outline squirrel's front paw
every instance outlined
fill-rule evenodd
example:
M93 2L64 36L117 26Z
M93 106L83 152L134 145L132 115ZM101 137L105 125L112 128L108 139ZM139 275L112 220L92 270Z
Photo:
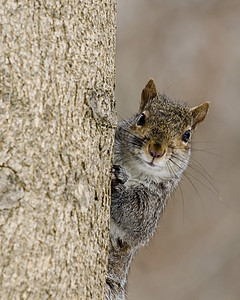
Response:
M113 238L110 238L110 244L112 248L113 248L115 253L117 253L121 255L125 255L130 252L131 248L129 244L126 242L121 240L121 238L117 237Z
M111 183L112 191L117 191L120 187L122 185L127 181L129 177L126 172L125 169L118 165L113 165L112 174L112 178Z

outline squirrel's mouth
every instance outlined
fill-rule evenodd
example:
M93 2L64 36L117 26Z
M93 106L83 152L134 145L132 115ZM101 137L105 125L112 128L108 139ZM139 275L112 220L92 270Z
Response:
M146 167L154 168L158 169L164 167L165 165L166 160L166 156L165 155L159 158L160 157L150 157L148 156L144 153L143 155L139 157L142 162L145 166Z
M152 167L156 167L156 164L154 164L154 157L151 161L151 162L144 161L148 164L148 165Z
M149 161L145 159L143 160L145 164L146 164L152 168L158 168L162 166L163 166L164 162L165 164L165 159L157 159L153 158L151 159L153 160Z
M145 160L143 160L144 164L145 164L151 167L156 167L156 164L154 164L153 160L150 162L149 162Z
M152 167L153 167L157 166L153 163L153 159L151 162L147 162L148 165Z

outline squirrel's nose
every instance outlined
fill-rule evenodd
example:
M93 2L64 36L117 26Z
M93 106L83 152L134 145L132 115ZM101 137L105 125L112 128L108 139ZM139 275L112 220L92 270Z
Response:
M162 148L161 145L157 144L153 144L153 145L150 144L148 148L148 151L150 155L154 158L159 158L163 156L165 154L166 150L167 149Z

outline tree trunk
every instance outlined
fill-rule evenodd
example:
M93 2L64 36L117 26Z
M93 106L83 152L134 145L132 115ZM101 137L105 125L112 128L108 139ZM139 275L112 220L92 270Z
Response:
M110 191L109 187L114 129L116 122L114 95L115 71L115 0L61 1L19 1L9 0L1 4L1 78L2 91L0 107L0 299L104 299L108 241Z

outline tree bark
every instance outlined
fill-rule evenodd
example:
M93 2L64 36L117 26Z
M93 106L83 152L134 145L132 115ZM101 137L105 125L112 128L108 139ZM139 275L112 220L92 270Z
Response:
M105 279L107 261L110 195L109 181L111 168L112 150L116 120L114 95L115 73L115 39L116 21L115 0L23 1L8 0L3 2L0 8L1 22L1 84L2 88L0 106L0 299L104 299Z

